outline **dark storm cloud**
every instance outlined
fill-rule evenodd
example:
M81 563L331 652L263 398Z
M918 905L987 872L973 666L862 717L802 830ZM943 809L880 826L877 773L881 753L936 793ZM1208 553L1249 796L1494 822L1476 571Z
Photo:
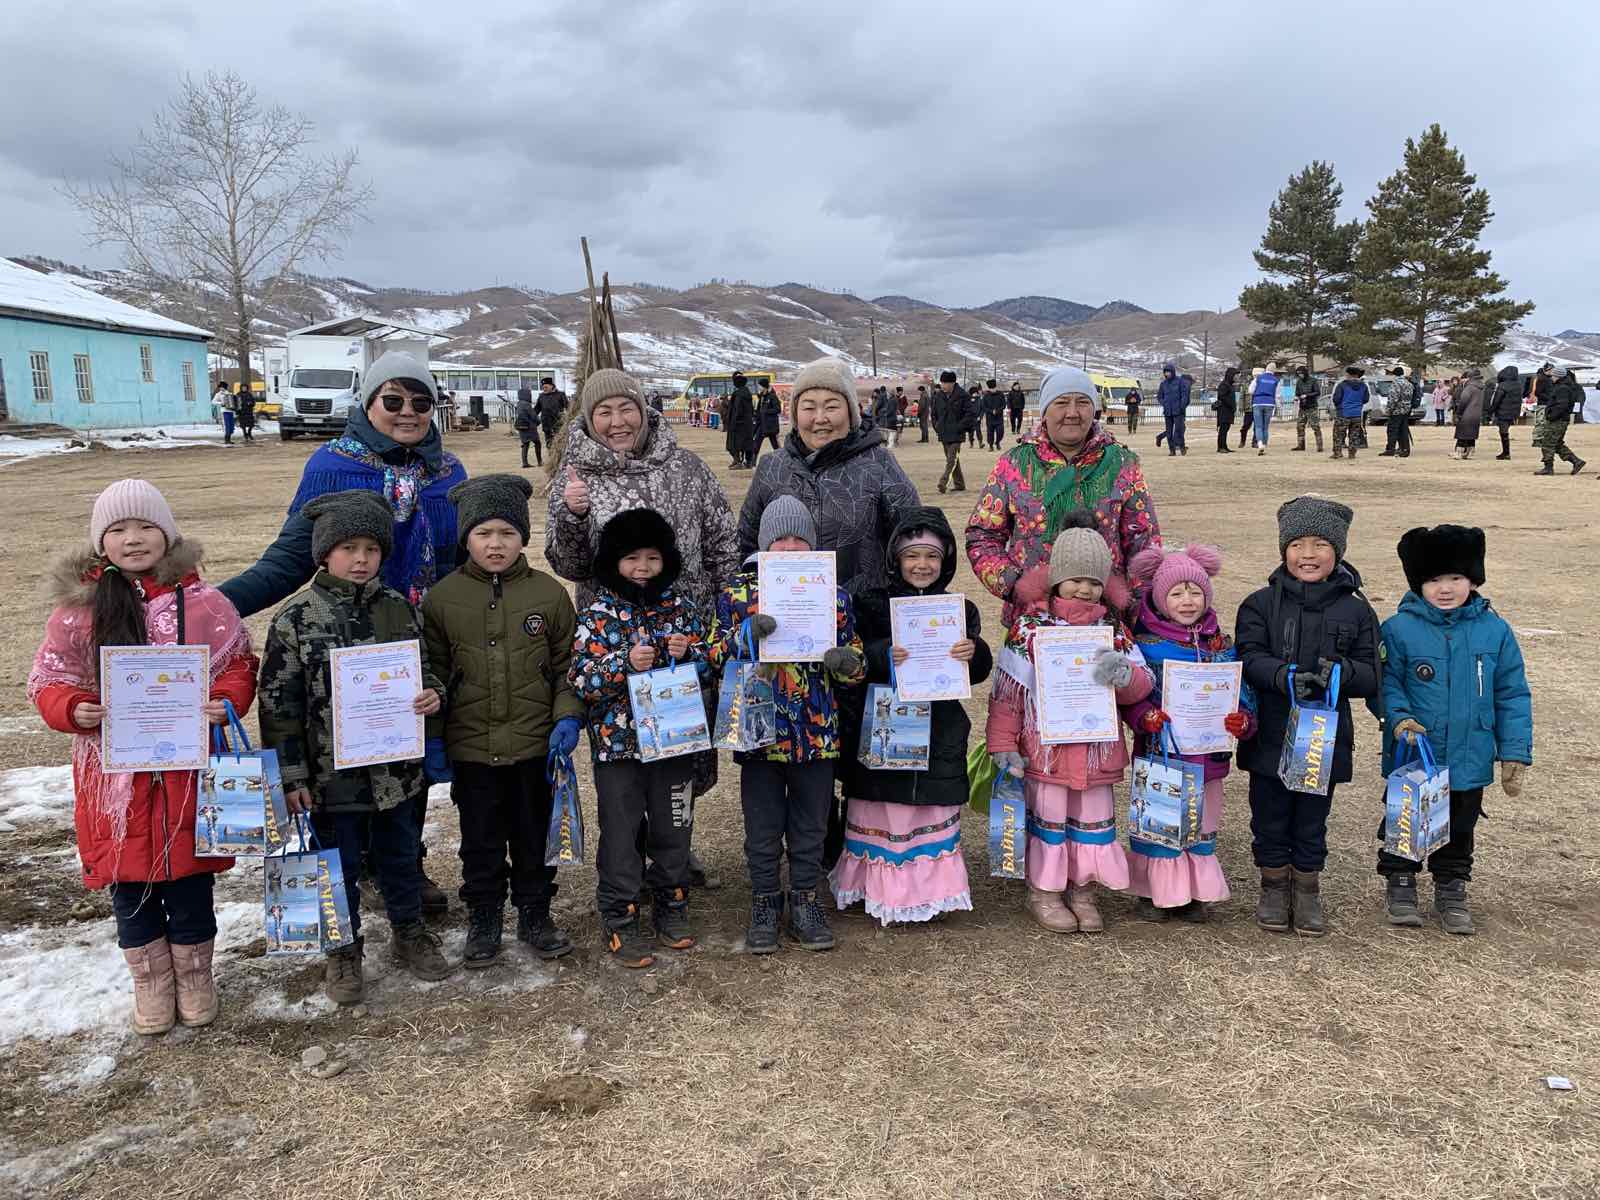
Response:
M1487 245L1516 295L1537 301L1536 328L1600 325L1600 288L1588 263L1600 178L1600 139L1593 122L1595 84L1549 48L1588 45L1600 24L1593 6L1503 5L1356 1L1312 10L1235 0L1190 7L1158 0L1101 9L1014 0L976 6L893 0L754 5L723 0L454 0L394 0L240 6L83 0L66 11L48 0L14 0L0 7L0 42L11 51L0 123L0 251L95 260L53 189L62 178L93 174L147 122L184 74L231 67L274 101L314 118L327 152L354 145L377 198L333 271L388 283L460 288L505 278L565 289L578 282L577 235L587 234L611 277L684 285L712 277L807 280L868 295L900 290L952 305L1038 291L1094 302L1120 296L1160 308L1229 307L1256 272L1250 256L1272 199L1287 177L1314 157L1334 162L1353 218L1378 182L1398 167L1404 139L1440 120L1495 199ZM1518 86L1495 71L1501 54L1525 67Z

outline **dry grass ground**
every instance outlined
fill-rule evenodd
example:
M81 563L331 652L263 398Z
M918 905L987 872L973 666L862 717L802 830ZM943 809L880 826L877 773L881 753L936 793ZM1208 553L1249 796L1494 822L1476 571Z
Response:
M1153 453L1148 427L1137 436L1168 541L1215 541L1227 554L1217 593L1225 620L1275 562L1275 506L1300 490L1332 493L1357 509L1350 550L1381 616L1392 612L1405 587L1392 547L1408 525L1454 519L1488 528L1490 596L1522 633L1537 705L1537 762L1519 802L1490 789L1473 892L1481 931L1474 940L1386 927L1373 862L1378 789L1375 725L1358 714L1358 779L1338 794L1325 887L1334 932L1316 943L1257 931L1243 781L1231 779L1219 853L1236 894L1206 927L1140 925L1122 897L1108 901L1109 932L1098 938L1046 936L1020 913L1019 885L988 881L982 830L969 821L966 837L976 910L937 927L883 932L861 917L839 918L837 952L757 960L736 952L747 913L737 797L727 783L700 808L696 844L728 882L695 905L704 945L646 975L623 975L599 953L590 868L565 871L559 906L579 949L553 970L521 957L481 978L422 988L388 979L368 1011L287 1023L251 1013L258 991L314 992L317 972L232 954L221 964L224 1014L211 1031L127 1046L112 1077L79 1092L48 1092L38 1080L72 1045L22 1043L2 1067L5 1158L33 1154L33 1178L68 1196L616 1197L1249 1197L1566 1198L1600 1196L1600 915L1594 688L1600 666L1592 604L1600 544L1595 477L1536 479L1524 429L1513 462L1450 462L1446 432L1422 428L1412 460L1364 458L1354 465L1290 452L1281 427L1271 456L1218 458L1203 427L1187 459ZM166 491L188 534L206 541L213 579L245 566L274 533L309 446L270 443L257 448L75 455L0 470L7 536L2 718L26 714L23 684L45 610L34 593L46 560L82 537L92 497L114 473L147 475ZM961 527L973 495L937 496L937 447L908 444L899 456L919 488ZM40 731L0 738L0 766L62 763L66 740ZM516 468L514 443L493 433L453 439L472 472ZM331 1081L306 1077L298 1053L312 1042L332 1047L352 1065ZM441 804L433 866L454 883L453 814ZM35 843L0 834L0 879L30 878L10 861ZM720 434L691 430L686 439L721 470ZM999 611L963 566L957 580L980 600L993 637ZM1574 446L1600 463L1600 436L1577 427ZM981 481L992 455L968 450L969 481ZM1547 1092L1543 1075L1571 1075L1578 1092ZM373 961L384 957L384 921L373 918ZM724 476L737 506L748 476ZM459 946L459 905L448 929Z

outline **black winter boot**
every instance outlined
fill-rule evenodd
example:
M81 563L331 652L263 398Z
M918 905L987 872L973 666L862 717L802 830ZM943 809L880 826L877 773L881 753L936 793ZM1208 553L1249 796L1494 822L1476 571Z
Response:
M655 958L641 932L639 914L636 906L629 904L624 921L608 924L604 932L605 945L608 951L619 964L632 969L640 969L653 966Z
M684 950L692 948L697 941L689 926L689 903L685 891L680 888L656 895L652 917L653 925L658 942L669 949Z
M1467 900L1467 881L1461 879L1439 880L1435 879L1435 910L1440 916L1443 927L1447 933L1465 936L1473 935L1475 931L1472 915Z
M1387 877L1386 895L1388 922L1392 925L1406 927L1422 927L1423 920L1418 908L1416 875L1409 874L1392 874Z
M1261 867L1261 891L1256 914L1257 923L1263 928L1274 931L1285 931L1290 928L1291 914L1290 879L1291 867Z
M757 893L752 895L752 916L746 939L747 951L752 954L768 954L776 952L779 947L779 929L785 901L781 893Z
M814 891L791 891L789 895L789 932L802 949L816 951L829 950L834 947L835 940L825 914Z
M518 939L529 945L538 957L547 961L556 959L571 953L572 945L566 932L554 924L547 904L535 904L520 908L517 933Z
M1554 475L1553 460L1546 459L1541 469L1533 473L1535 476L1550 476Z
M471 908L469 912L469 929L464 954L463 966L474 969L492 965L500 956L503 933L503 907L499 905L483 905Z
M1326 933L1325 915L1320 895L1320 871L1305 872L1294 869L1292 906L1294 930L1304 936L1319 937Z

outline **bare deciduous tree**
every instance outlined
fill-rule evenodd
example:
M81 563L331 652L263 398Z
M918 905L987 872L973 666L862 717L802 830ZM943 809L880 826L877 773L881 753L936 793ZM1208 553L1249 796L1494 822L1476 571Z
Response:
M314 123L280 106L262 106L253 88L231 72L184 79L182 91L154 119L130 154L113 156L108 181L63 189L88 220L95 245L121 245L129 268L150 277L224 289L234 327L223 331L226 343L233 346L244 385L249 386L253 324L257 310L303 264L333 257L371 198L371 189L352 179L358 159L353 149L322 159L313 155Z

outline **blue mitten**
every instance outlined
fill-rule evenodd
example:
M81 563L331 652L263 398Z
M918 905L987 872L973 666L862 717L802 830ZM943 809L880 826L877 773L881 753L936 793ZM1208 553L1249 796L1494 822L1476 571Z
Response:
M576 717L568 717L557 720L549 740L549 748L550 756L561 757L570 757L577 745L582 724Z
M453 782L453 773L443 738L432 737L425 740L425 749L424 764L426 781L430 784L448 783Z

